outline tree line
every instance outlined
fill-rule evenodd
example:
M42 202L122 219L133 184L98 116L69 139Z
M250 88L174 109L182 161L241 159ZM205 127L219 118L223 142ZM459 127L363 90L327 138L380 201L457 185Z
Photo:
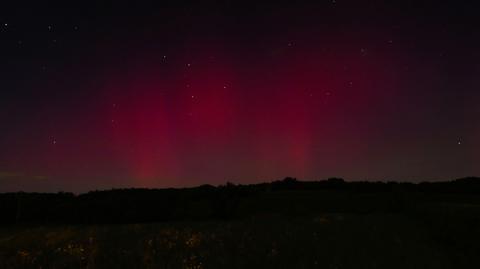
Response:
M77 224L88 223L128 223L170 221L200 220L245 218L273 214L310 214L317 211L340 212L354 212L358 213L375 211L392 212L411 210L415 205L432 201L450 201L480 204L480 179L471 177L442 182L409 183L405 182L347 182L339 177L320 181L301 181L291 177L267 183L245 185L227 184L218 186L204 185L192 188L174 189L116 189L90 192L77 195L65 192L53 193L29 193L21 192L0 194L0 225L73 223Z

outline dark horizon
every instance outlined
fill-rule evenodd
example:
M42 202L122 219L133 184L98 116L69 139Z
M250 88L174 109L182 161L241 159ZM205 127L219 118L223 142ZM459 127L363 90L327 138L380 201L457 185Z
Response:
M35 193L44 194L67 193L71 193L75 195L82 195L94 192L103 192L129 190L181 190L196 189L204 187L220 188L229 186L244 187L250 187L266 185L273 185L284 182L289 182L293 181L300 184L312 185L330 182L342 182L346 184L360 184L373 185L377 184L388 185L401 185L416 186L427 185L431 186L438 185L447 186L450 184L455 184L461 182L473 185L480 184L480 177L471 176L457 178L415 181L403 180L350 180L339 177L331 177L322 179L308 180L292 177L286 177L268 180L254 182L242 181L244 182L226 181L218 184L200 183L195 185L185 186L136 186L120 185L89 188L53 189L47 184L42 187L39 185L34 186L30 189L19 186L14 184L8 185L4 184L7 188L0 189L0 194L19 193Z
M349 212L355 214L411 214L427 205L441 209L442 205L449 204L459 206L457 214L462 212L461 207L465 207L469 210L478 211L480 188L480 178L464 178L441 182L408 183L404 182L348 182L340 178L331 178L319 181L301 181L295 178L288 177L281 180L252 184L238 184L228 183L218 186L204 185L188 188L166 188L160 189L138 188L121 188L105 190L98 190L77 194L69 192L48 193L28 192L20 192L0 193L0 227L7 225L74 224L114 224L181 221L236 220L261 217L263 215L287 218L294 216L304 218L320 212Z

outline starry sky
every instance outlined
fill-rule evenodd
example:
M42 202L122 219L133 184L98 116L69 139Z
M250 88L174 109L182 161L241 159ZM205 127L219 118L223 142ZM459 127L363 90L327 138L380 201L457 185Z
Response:
M431 2L413 1L330 1L282 3L273 2L193 1L124 2L120 1L2 3L0 12L0 191L68 191L81 192L96 189L131 187L180 187L210 184L265 182L290 176L305 180L318 180L334 176L352 180L397 180L406 181L443 180L466 176L480 175L478 152L480 148L480 38L478 8L474 3L454 1Z

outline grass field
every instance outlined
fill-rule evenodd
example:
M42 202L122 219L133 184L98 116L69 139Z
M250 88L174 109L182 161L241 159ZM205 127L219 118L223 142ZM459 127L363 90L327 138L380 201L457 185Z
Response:
M82 226L53 226L29 228L3 228L0 233L0 268L454 268L458 263L456 255L449 248L437 243L424 226L402 215L348 214L323 214L307 218L298 217L289 219L273 217L257 218L238 221L190 222L155 224L104 225Z
M470 268L480 268L480 201L476 195L432 194L405 193L398 199L391 192L350 192L333 191L267 191L240 199L235 206L225 207L233 210L230 218L223 219L186 220L131 224L81 224L74 225L32 224L12 224L0 226L0 268L211 268ZM193 197L184 212L209 212L205 203L194 203Z

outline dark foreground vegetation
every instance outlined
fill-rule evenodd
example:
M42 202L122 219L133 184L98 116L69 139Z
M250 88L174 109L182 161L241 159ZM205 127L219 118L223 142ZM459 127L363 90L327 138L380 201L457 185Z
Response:
M0 193L0 268L480 268L480 178L467 178L446 182L414 184L410 183L348 182L338 179L314 182L301 182L289 177L281 181L252 185L240 185L228 184L216 187L207 185L185 189L127 189L91 192L79 195L68 193L47 194L35 193Z

